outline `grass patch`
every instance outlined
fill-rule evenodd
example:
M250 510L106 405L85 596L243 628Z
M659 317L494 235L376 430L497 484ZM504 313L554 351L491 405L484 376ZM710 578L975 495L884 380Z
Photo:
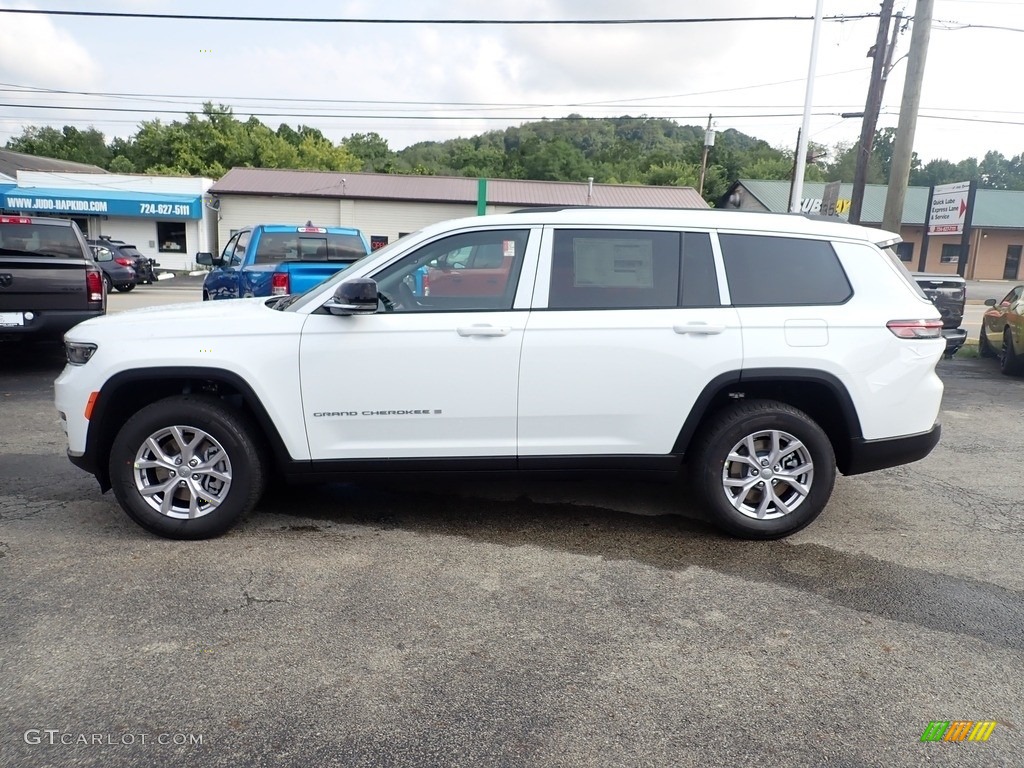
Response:
M966 342L957 352L954 357L961 359L976 359L980 358L979 348L977 342Z

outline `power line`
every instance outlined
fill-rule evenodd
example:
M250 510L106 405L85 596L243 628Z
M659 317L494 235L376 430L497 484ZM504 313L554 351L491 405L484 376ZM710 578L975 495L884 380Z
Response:
M350 113L338 114L324 113L258 112L247 113L255 117L328 118L394 120L457 121L487 120L512 121L518 120L531 121L570 119L567 116L551 117L531 115L524 116L504 115L475 115L365 114ZM149 114L203 115L195 110L147 109L123 107L108 107L73 105L52 105L0 103L0 108L34 109L108 112ZM778 114L720 115L724 119L730 119L734 117L792 117L802 113L792 113ZM653 119L703 119L703 116L659 116ZM585 120L598 120L609 119L605 116L573 116L572 119ZM218 115L238 117L232 113L214 113ZM817 114L831 115L831 112Z
M595 101L563 103L465 102L355 99L243 96L199 96L195 95L81 91L40 87L7 83L0 83L0 92L61 94L146 101L154 100L163 103L173 99L203 102L207 101L220 103L238 101L275 102L311 104L315 103L336 104L385 105L394 106L403 105L439 107L457 106L461 107L538 108L605 106L613 107L632 103L734 92L804 82L804 78L794 78L786 80L679 94L607 99ZM819 79L864 71L864 66L851 69L819 75Z
M772 22L813 21L813 16L751 16L643 19L639 18L625 19L412 19L304 17L230 16L187 14L25 9L0 8L0 13L105 18L149 19L199 21L231 21L289 23L369 24L374 25L460 25L527 26L653 25L668 24L672 25L735 22ZM877 13L826 16L824 20L842 22L878 17Z
M365 120L370 119L382 121L408 120L417 121L537 121L570 119L588 121L611 119L607 116L582 116L504 115L435 115L401 114L268 112L256 111L243 113L258 118L319 118L349 120ZM194 110L144 109L123 107L105 107L74 105L53 105L0 103L0 108L107 112L142 114L187 115L206 116ZM1011 125L1024 125L1024 121L1019 121L974 117L960 117L949 115L922 115L925 118L988 124ZM801 116L802 112L785 112L781 113L716 113L715 118L726 119L792 118ZM690 115L637 115L651 119L678 120L703 120L706 114L697 113ZM812 113L815 117L839 116L837 112L827 111L819 111ZM685 109L724 109L716 106L689 106ZM1023 114L1015 111L992 111L993 114ZM881 113L891 117L899 113L886 109ZM220 114L231 117L239 117L229 112ZM757 105L744 105L748 109L757 109ZM935 108L945 112L953 109ZM979 110L964 109L970 113Z

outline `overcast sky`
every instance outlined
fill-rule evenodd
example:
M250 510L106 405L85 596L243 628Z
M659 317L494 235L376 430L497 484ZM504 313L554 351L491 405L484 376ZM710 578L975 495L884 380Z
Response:
M131 134L143 118L183 119L183 115L99 111L95 108L199 111L203 100L232 104L239 117L254 114L274 128L281 122L318 126L335 141L357 132L378 131L396 150L418 141L467 136L541 117L642 115L670 117L683 124L703 124L711 112L718 130L733 128L781 147L795 145L803 105L812 30L811 21L595 26L499 26L311 24L79 18L0 13L0 146L30 124L94 126L109 136ZM994 149L1009 157L1024 153L1024 109L1021 49L1024 45L1024 0L937 0L915 148L921 158L959 160ZM0 0L0 8L23 8L242 15L412 19L646 19L767 15L814 16L815 0L339 0L219 0L95 0ZM860 119L840 119L839 112L863 110L871 62L866 56L877 32L877 18L822 25L810 140L828 145L858 140ZM878 127L896 126L906 66L905 58L892 70ZM826 16L878 12L881 0L824 0ZM148 95L145 99L19 91L24 88ZM900 37L895 59L908 52L910 29ZM896 0L896 9L912 15L915 0ZM87 107L76 111L39 109L45 104ZM970 24L1016 28L955 28Z

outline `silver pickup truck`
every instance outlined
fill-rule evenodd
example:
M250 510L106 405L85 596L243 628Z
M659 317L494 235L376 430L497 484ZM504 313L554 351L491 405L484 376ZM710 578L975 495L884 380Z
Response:
M101 272L89 254L89 249L77 226L72 221L64 219L0 215L0 340L19 339L60 339L66 331L80 322L104 314L106 310L106 293Z

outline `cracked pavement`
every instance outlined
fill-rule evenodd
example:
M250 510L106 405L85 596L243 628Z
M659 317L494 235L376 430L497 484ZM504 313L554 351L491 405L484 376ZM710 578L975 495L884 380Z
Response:
M52 354L5 354L0 382L0 596L1 766L676 766L1021 766L1024 743L1024 601L1021 451L1023 381L1001 377L992 361L952 360L939 365L946 387L943 440L931 456L914 465L838 480L831 504L810 528L782 542L754 543L724 539L706 525L680 485L653 486L608 479L584 482L394 481L387 484L313 486L273 492L241 527L219 540L178 543L155 538L133 524L94 480L68 463L52 403L52 383L62 361ZM987 743L920 743L920 735L931 720L998 720Z

